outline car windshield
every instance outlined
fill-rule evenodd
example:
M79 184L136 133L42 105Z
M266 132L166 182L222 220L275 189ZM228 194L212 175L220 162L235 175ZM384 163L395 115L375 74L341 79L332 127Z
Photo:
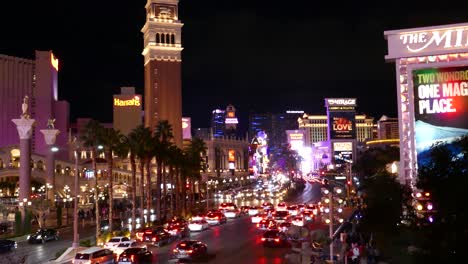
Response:
M120 247L129 247L130 245L130 243L121 243L117 246Z
M108 241L109 242L114 242L112 243L119 242L122 240L120 238L113 238Z
M278 233L278 231L274 230L270 230L272 231L268 231L264 233L264 237L268 237L269 238L273 237L277 237Z
M193 242L183 242L179 244L178 247L180 249L184 249L182 250L188 249L192 248L190 247L195 243Z
M75 259L84 260L89 260L90 256L90 254L77 253L75 257Z
M128 248L130 249L126 249L123 253L124 254L135 254L141 251L143 249L141 248Z

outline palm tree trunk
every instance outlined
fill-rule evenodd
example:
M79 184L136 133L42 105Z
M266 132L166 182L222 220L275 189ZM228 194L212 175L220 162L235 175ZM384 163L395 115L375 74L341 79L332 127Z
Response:
M136 164L135 159L131 153L130 162L131 162L132 178L132 237L134 237L136 229L136 189L137 191L136 184Z
M92 153L92 164L95 180L95 189L94 193L95 203L96 214L95 212L96 230L96 243L98 242L100 235L100 222L99 197L98 178L97 171L96 156L97 154L95 149L93 149L91 155Z
M181 179L182 181L180 185L180 188L182 188L182 198L181 196L182 202L182 215L185 217L187 213L187 203L186 198L187 194L186 181L187 180L185 175L182 175Z
M169 207L170 205L170 215L172 216L176 215L174 213L174 187L173 189L174 183L173 185L174 177L174 169L172 165L170 165L169 168L169 183L171 187L170 200Z
M164 219L167 219L167 177L166 168L166 164L164 164L163 171L163 195L164 199L163 202Z
M145 195L144 182L145 181L144 174L144 162L141 158L140 161L140 166L139 164L141 176L140 179L140 188L141 192L140 203L140 226L143 227L145 226L144 211L144 199Z
M109 231L112 232L113 230L113 222L112 224L113 218L113 162L112 151L108 151L107 156L108 156L108 160L109 186L109 212L108 210L109 215L108 220L109 218Z
M147 177L146 184L146 195L147 203L146 205L148 214L148 218L147 222L150 223L150 219L152 206L152 202L151 183L151 173L150 168L151 160L152 159L148 158L146 160L145 166L146 164L146 179Z
M180 171L176 166L175 171L176 172L175 179L175 184L173 191L175 198L175 211L177 215L179 215L181 214L180 207Z
M162 162L159 160L157 160L157 175L156 194L156 211L157 215L156 216L158 220L161 220L161 190L162 172Z

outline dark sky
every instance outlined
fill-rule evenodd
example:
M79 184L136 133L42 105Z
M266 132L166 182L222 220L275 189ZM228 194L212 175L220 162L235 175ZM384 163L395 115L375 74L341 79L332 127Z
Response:
M383 114L397 116L397 111L394 64L383 61L387 51L383 31L388 30L466 22L468 18L468 1L387 1L314 1L304 0L292 1L236 0L180 0L179 17L183 24L183 114L192 117L192 127L208 127L211 110L231 103L237 108L241 123L246 126L249 111L283 112L288 109L300 109L313 114L324 114L324 97L358 97L358 110L378 118ZM136 86L138 92L143 93L143 45L141 29L145 21L145 0L124 0L116 1L90 0L70 1L56 0L52 1L9 1L8 6L2 3L2 15L0 19L0 54L33 58L35 50L52 50L61 62L59 77L59 97L70 102L72 122L78 117L93 117L104 122L112 122L112 95L119 92L121 86Z

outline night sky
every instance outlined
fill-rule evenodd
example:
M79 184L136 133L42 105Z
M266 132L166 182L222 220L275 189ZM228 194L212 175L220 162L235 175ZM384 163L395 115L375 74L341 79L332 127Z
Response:
M262 112L283 112L289 109L300 109L312 114L324 114L324 97L356 97L358 101L358 112L366 113L378 119L383 114L397 116L395 65L384 61L387 50L383 32L389 30L468 22L468 1L425 1L416 3L412 1L347 1L275 1L181 0L179 4L179 18L184 23L182 39L184 49L182 55L183 114L192 118L192 127L208 127L211 111L216 108L225 108L230 102L237 108L242 126L246 128L249 111ZM0 19L0 54L30 58L34 58L34 50L52 50L60 60L59 85L59 98L71 102L71 122L78 117L92 117L104 122L112 122L112 95L120 92L120 86L135 86L138 93L143 93L143 43L141 30L145 21L145 0L105 1L101 0L57 1L9 1L8 6L2 3L2 15Z

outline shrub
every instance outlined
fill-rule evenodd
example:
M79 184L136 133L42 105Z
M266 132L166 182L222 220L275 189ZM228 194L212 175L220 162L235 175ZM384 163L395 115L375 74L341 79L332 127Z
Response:
M79 245L83 247L91 247L92 245L92 244L91 240L88 239L80 241Z

